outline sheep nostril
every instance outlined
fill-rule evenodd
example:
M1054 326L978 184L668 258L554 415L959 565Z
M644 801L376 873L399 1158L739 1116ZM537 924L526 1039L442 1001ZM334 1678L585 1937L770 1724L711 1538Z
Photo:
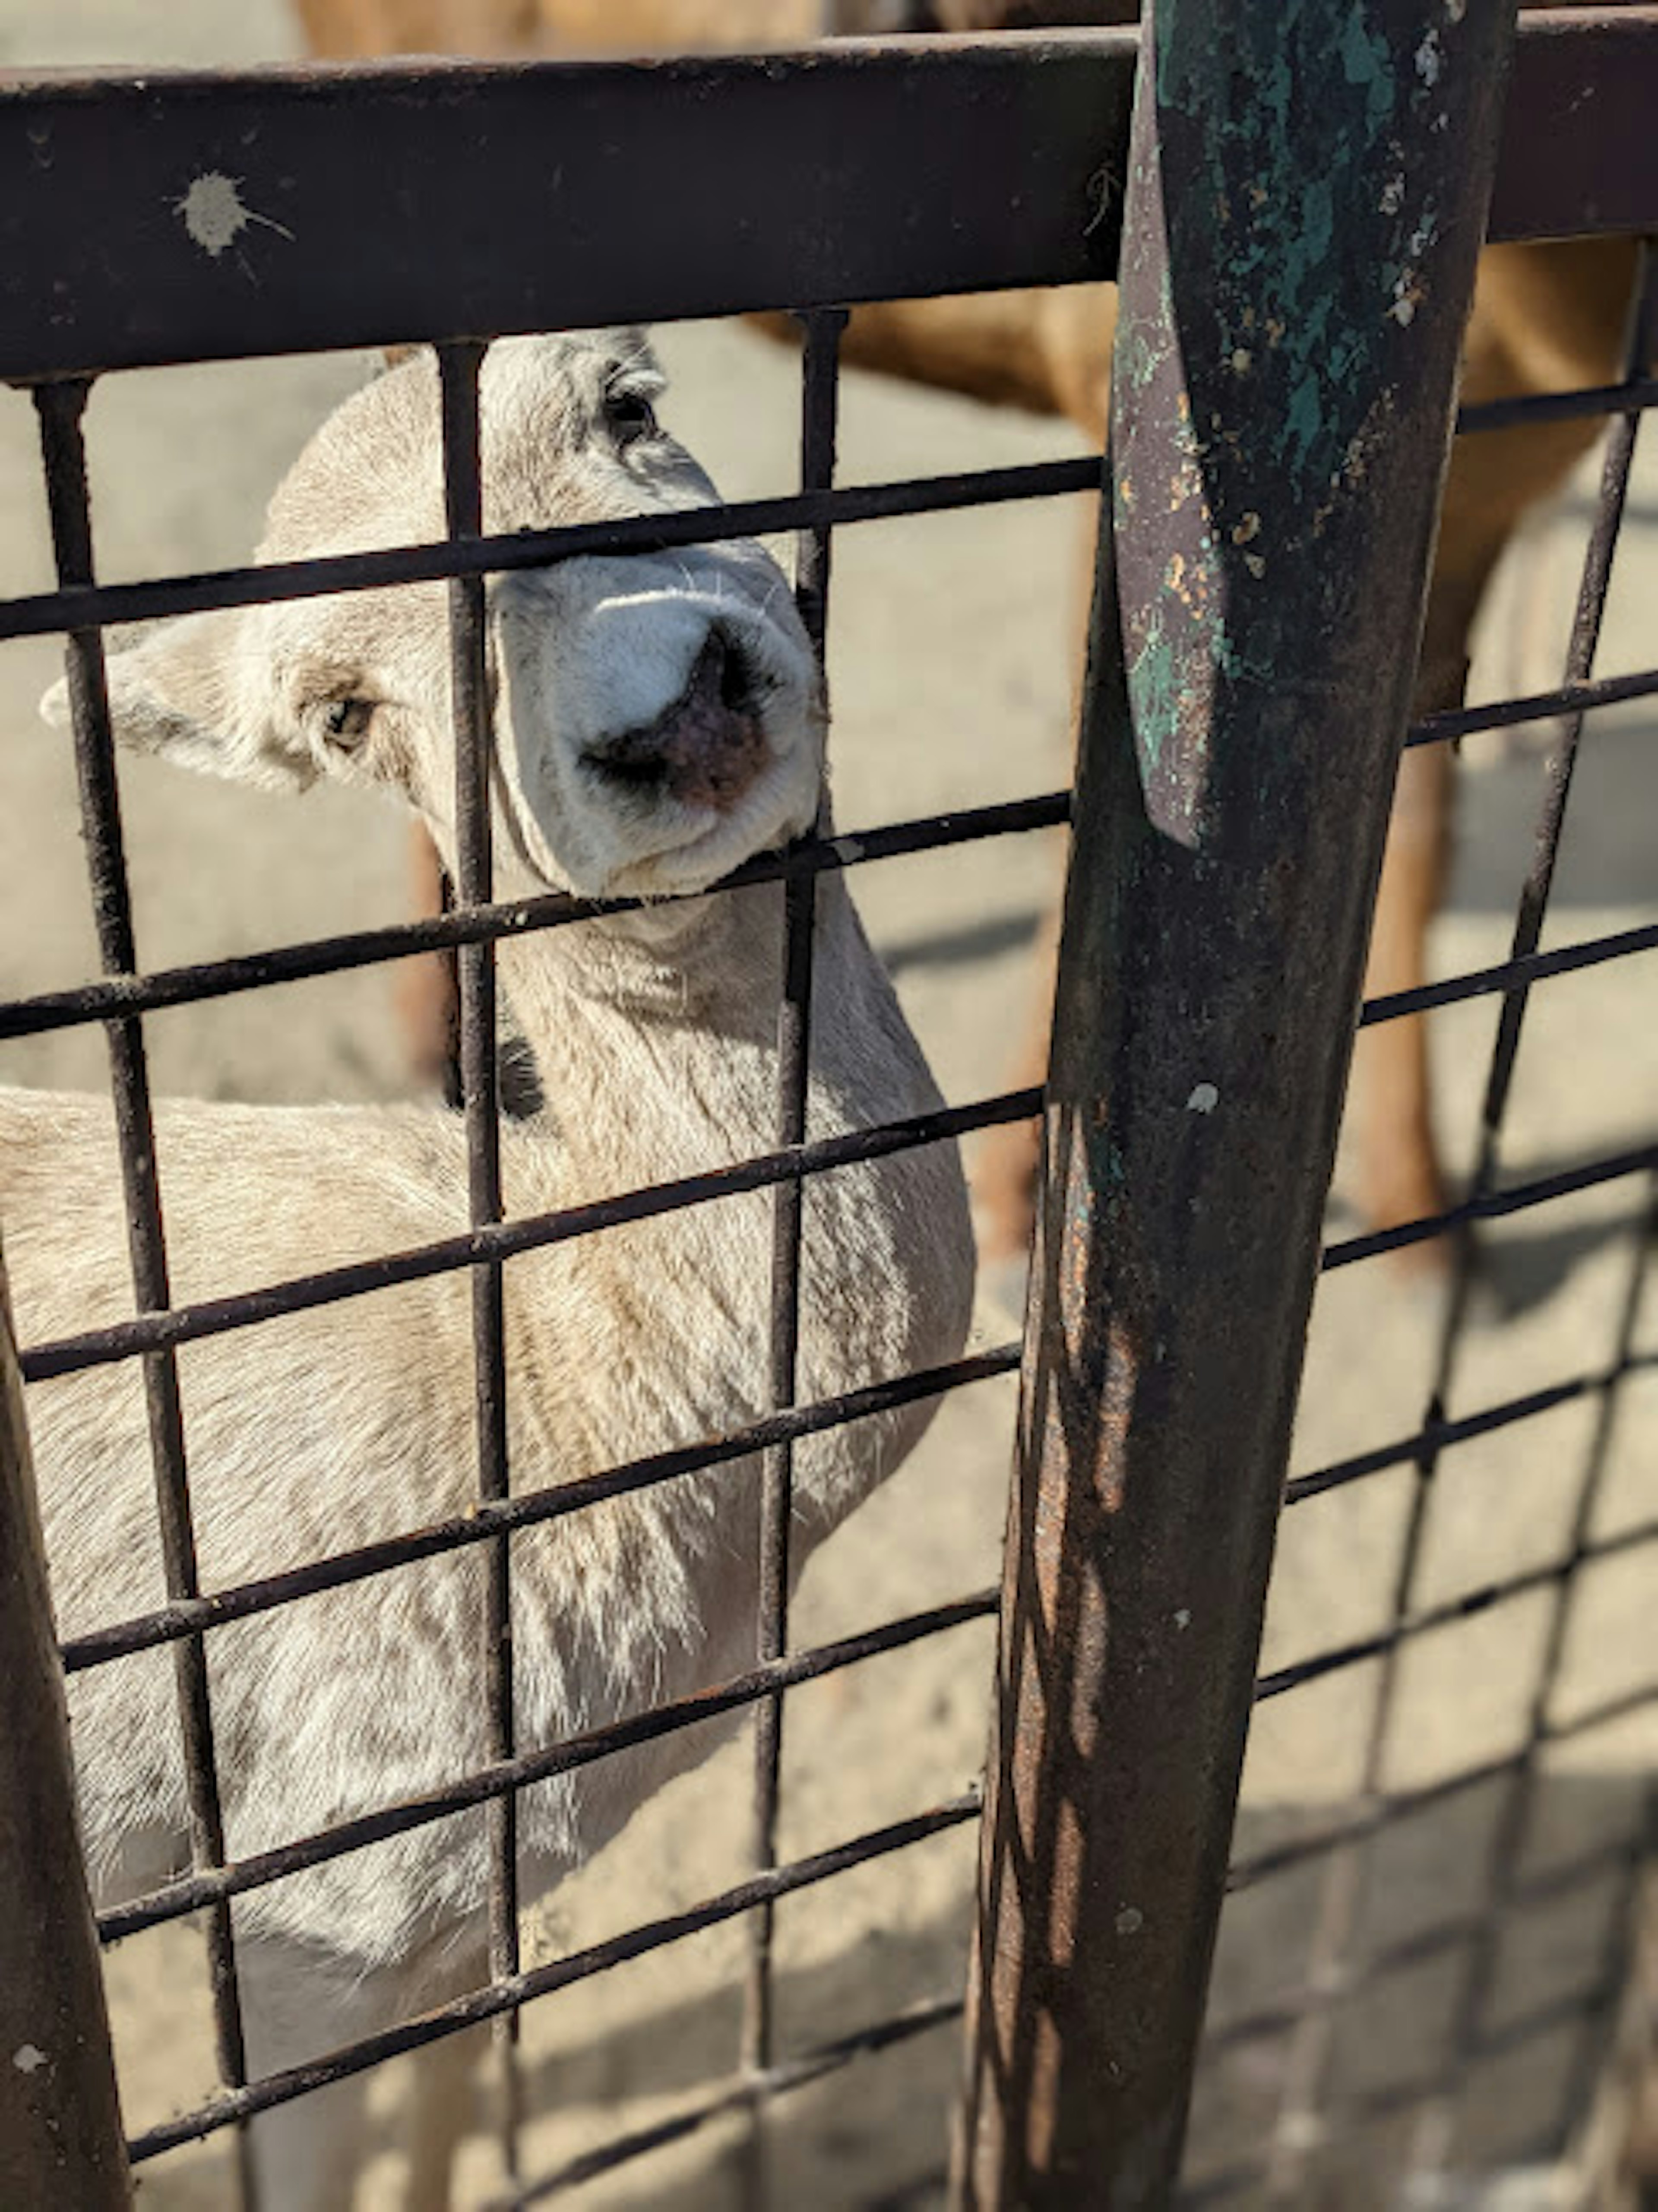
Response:
M771 754L756 703L757 684L740 650L717 629L709 631L682 694L650 724L612 738L586 753L586 764L614 788L641 797L670 797L683 803L724 810L736 804L766 767Z

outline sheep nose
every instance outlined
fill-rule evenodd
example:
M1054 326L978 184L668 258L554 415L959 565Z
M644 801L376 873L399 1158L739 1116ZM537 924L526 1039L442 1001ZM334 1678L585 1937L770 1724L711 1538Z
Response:
M725 811L734 806L767 766L770 752L753 698L753 679L739 650L717 629L710 629L683 693L649 724L605 739L585 755L589 766L618 788Z

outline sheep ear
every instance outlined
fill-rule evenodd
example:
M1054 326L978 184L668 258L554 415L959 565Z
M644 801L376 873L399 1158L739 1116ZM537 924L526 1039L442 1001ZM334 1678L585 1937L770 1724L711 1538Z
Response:
M151 753L200 772L276 788L301 789L314 779L316 767L295 737L284 738L277 724L269 665L250 618L253 611L232 609L189 616L160 628L139 645L109 656L107 682L112 727L118 741L135 750ZM66 684L62 678L40 700L40 713L49 723L65 726L71 718Z

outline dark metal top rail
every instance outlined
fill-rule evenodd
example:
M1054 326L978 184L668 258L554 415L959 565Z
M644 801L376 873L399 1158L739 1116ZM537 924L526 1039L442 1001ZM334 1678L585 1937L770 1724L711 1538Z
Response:
M1102 278L1114 275L1137 34L1108 30L1060 36L847 42L799 53L625 63L316 67L92 79L55 75L0 76L0 376L20 379L157 363L717 313ZM1529 12L1521 23L1490 234L1496 240L1637 229L1650 213L1658 153L1658 6ZM483 165L490 178L490 219L452 181ZM647 130L652 162L629 157Z

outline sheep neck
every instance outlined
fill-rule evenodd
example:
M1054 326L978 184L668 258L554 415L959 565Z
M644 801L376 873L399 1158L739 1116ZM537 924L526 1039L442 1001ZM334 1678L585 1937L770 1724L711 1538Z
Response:
M535 1055L546 1106L578 1188L595 1194L693 1172L774 1146L776 1140L776 1031L782 984L783 904L780 887L768 884L678 910L685 924L676 934L641 938L610 921L576 925L501 944L502 981L520 1029ZM839 997L851 970L872 963L842 886L820 887L817 933L819 976ZM814 1088L849 1089L835 1028L818 1023L814 1041Z

